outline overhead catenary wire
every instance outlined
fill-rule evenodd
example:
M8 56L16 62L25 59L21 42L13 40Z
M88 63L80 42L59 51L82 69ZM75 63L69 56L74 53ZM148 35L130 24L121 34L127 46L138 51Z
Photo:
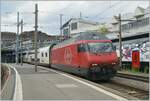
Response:
M85 18L91 18L101 16L101 14L105 13L105 12L115 6L120 3L120 1L116 3L112 5L113 6L110 6L102 11L96 15L92 17L88 16L89 17L85 16ZM39 11L39 13L49 13L51 15L58 15L60 14L52 11L41 11L43 10ZM21 12L19 13L26 14L33 14L35 12L29 12L25 11L27 12ZM8 14L13 14L13 12L5 12ZM72 17L72 16L67 14L63 14L63 15ZM66 7L65 7L60 10L64 10L68 8ZM107 17L104 17L100 19L105 19ZM111 3L109 4L111 5Z
M111 9L112 8L116 7L117 5L121 3L121 1L119 1L113 4L111 1L112 0L110 0L109 5L108 7L101 11L97 14L93 16L83 16L83 18L90 18L88 19L96 18L94 19L98 18L104 21L105 21L106 18L106 20L112 18L111 16L109 17L102 17L104 13ZM49 13L48 16L53 15L59 15L59 13L58 12L48 11L39 10L38 14L39 13ZM38 27L43 28L50 28L51 26L50 25L52 24L45 24L47 23L44 24L40 23L41 26ZM20 13L25 14L32 14L35 12L31 12L25 11L24 12L20 12ZM25 25L24 23L24 27L34 27L32 25L34 24L27 24ZM6 25L2 24L2 26L9 27L13 27L13 25ZM64 14L63 12L63 15L66 15L64 17L68 16L66 17L70 18L71 17L68 17L72 15ZM10 11L6 12L8 14L13 14L13 12L8 12ZM63 10L64 10L68 7L64 7ZM14 25L16 25L15 23Z
M98 18L96 17L100 16L108 10L114 7L119 4L120 4L121 1L118 1L118 2L106 8L105 9L94 16L91 17L94 18Z

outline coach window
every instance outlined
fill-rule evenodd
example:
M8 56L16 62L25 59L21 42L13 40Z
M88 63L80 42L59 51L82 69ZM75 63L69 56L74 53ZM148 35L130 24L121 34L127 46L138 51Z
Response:
M45 53L45 57L47 57L47 53Z

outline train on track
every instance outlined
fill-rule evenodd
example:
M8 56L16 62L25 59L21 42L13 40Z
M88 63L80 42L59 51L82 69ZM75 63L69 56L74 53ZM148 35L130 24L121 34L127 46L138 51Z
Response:
M38 65L46 66L60 70L70 73L82 76L92 80L108 80L115 76L116 73L118 68L118 57L115 48L112 43L113 42L103 35L100 34L96 32L82 32L80 33L75 35L68 39L61 42L57 44L52 44L46 47L38 49L38 54L37 56L38 60ZM34 50L30 50L32 51L28 51L24 57L24 62L30 63L34 63L34 56L35 58Z

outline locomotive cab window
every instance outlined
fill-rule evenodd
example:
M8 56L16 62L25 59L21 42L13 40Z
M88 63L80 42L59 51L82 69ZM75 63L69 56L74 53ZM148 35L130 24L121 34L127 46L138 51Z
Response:
M78 44L78 52L85 52L86 50L86 45L84 44Z
M110 52L114 51L113 48L112 43L108 42L102 42L100 43L88 43L89 51L92 53L99 53L106 52Z

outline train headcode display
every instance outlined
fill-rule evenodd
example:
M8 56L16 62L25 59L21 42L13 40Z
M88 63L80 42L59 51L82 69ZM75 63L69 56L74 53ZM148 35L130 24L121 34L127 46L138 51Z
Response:
M136 50L137 51L132 51L132 68L138 68L136 69L140 68L140 51Z

